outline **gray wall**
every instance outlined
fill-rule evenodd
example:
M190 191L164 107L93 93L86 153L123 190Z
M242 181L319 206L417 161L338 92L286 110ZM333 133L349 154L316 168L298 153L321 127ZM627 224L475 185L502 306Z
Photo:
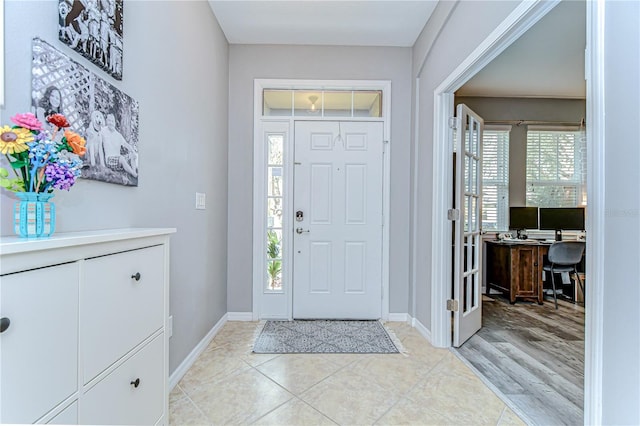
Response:
M415 45L413 52L414 61L425 61L422 68L416 64L413 68L420 72L413 77L419 78L419 86L417 104L420 113L416 116L418 131L414 140L416 156L416 161L412 163L412 176L416 177L412 183L416 185L416 196L413 202L414 214L416 218L412 232L414 240L415 274L412 278L415 289L415 311L413 316L430 331L431 327L431 257L432 213L432 188L433 184L432 163L434 120L434 91L441 83L494 29L519 3L511 1L496 2L490 1L475 1L471 2L458 2L453 6L448 2L439 2L435 12L438 19L437 25L443 25L440 32L424 29Z
M228 46L207 2L124 1L124 72L122 81L116 81L57 40L57 1L7 1L5 5L5 37L6 107L1 112L3 125L16 113L30 111L31 63L31 38L37 35L139 101L140 121L139 148L139 186L135 188L82 179L69 191L57 191L54 199L57 209L57 232L129 227L175 227L179 231L171 237L171 290L170 309L174 319L173 336L170 341L170 371L174 370L226 311L227 166ZM11 212L14 198L1 191L2 235L12 235ZM207 193L207 211L194 211L195 191Z
M390 312L408 313L409 201L409 163L411 103L411 48L374 48L352 47L242 45L230 45L229 158L229 181L228 308L230 312L248 312L252 310L252 212L253 146L253 81L257 78L302 79L349 79L392 80L391 145L391 159L390 276Z
M515 121L519 120L532 121L539 121L553 123L564 122L578 125L582 118L586 117L585 100L573 99L533 99L511 98L465 97L455 97L455 104L464 103L481 116L486 121ZM521 125L512 125L509 142L509 205L514 206L524 206L526 202L526 166L527 124ZM584 76L575 76L580 79Z
M603 245L604 263L596 266L604 269L604 314L602 323L603 333L603 424L640 424L640 311L637 306L640 299L640 261L640 167L640 144L638 140L638 128L640 115L640 1L628 2L606 2L605 40L603 49L606 53L604 72L605 78L605 100L603 113L605 118L604 159L605 168L604 181L605 210L604 215L605 238L595 243Z

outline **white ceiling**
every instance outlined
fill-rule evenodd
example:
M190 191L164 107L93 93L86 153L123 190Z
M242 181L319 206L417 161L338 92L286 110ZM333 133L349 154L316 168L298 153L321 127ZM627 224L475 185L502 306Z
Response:
M506 50L469 81L456 94L462 96L523 97L571 98L586 99L586 89L584 77L584 56L586 44L586 5L584 1L569 0L561 2Z
M252 1L244 0L209 0L210 5L230 44L282 44L315 45L389 46L412 47L437 4L437 0L389 1L367 0L354 1L314 0L280 1L272 0Z
M348 1L344 0L208 0L229 43L234 44L282 44L409 47L413 45L437 4L436 0L391 1L371 0ZM547 97L572 98L585 98L584 61L586 13L585 0L564 0L482 71L461 88L456 94L463 96Z

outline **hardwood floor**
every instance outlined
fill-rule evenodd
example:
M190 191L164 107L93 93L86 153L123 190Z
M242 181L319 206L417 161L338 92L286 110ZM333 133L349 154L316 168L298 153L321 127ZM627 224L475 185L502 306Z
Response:
M552 300L546 300L543 306L522 301L512 305L504 298L493 294L491 298L483 296L483 328L456 351L459 356L479 372L481 376L510 402L510 406L528 423L534 425L574 425L583 424L584 341L584 307L559 301L559 308L556 312Z

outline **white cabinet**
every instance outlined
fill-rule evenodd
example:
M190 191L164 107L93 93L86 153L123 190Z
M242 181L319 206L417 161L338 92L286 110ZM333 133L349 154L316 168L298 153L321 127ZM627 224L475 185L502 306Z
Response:
M0 283L0 314L10 321L9 327L1 334L1 387L2 423L33 423L58 404L77 392L78 338L78 304L79 266L78 262L66 264L2 276Z
M81 349L84 356L83 383L87 383L102 371L154 332L162 328L164 321L163 263L164 253L162 245L146 248L90 259L85 262L83 291L81 297Z
M158 336L118 368L112 372L88 391L80 406L79 419L80 424L117 424L146 425L155 424L161 416L164 408L162 391L163 387L162 375L163 369L162 349L163 345L163 336Z
M0 423L105 424L168 424L168 337L166 331L168 316L169 236L175 229L126 229L62 234L40 240L31 240L8 237L0 237L0 317L9 319L9 325L0 335Z
M78 414L77 401L75 401L70 405L62 410L63 411L58 414L53 418L46 423L48 424L64 425L77 424L78 422Z

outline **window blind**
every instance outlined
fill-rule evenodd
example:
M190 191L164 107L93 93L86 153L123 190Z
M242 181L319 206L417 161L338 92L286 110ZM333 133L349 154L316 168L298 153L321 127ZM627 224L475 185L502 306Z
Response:
M509 139L510 125L500 127L485 127L483 134L483 170L482 229L486 231L502 231L508 229L509 185Z
M542 129L531 129L527 132L526 193L526 202L528 206L547 207L574 207L586 204L586 144L584 134L577 129L546 130Z

